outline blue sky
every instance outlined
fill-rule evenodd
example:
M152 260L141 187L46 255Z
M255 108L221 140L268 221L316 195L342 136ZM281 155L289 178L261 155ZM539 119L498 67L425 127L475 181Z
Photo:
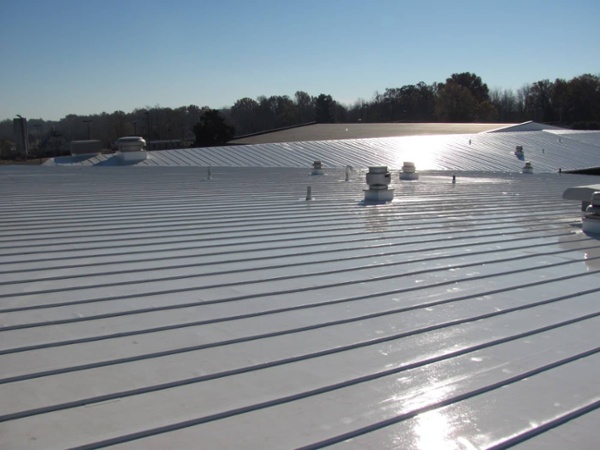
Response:
M491 89L516 89L542 79L571 78L588 72L600 76L600 4L597 0L445 1L421 0L306 0L294 2L269 0L58 0L0 1L0 120L21 115L28 118L58 119L70 113L89 114L154 106L175 107L193 104L217 108L229 106L242 97L290 95L301 89L314 96L324 93L347 105L359 99L370 100L376 91L420 82L441 82L455 72L475 72Z

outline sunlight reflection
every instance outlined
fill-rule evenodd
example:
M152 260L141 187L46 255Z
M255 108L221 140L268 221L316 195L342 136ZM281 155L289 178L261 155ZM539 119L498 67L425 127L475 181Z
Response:
M458 440L453 417L447 415L445 408L436 408L417 415L411 421L411 433L410 444L405 442L410 448L427 449L464 449L469 447ZM451 385L441 384L441 380L434 374L429 374L427 384L408 398L404 395L394 396L390 401L396 401L400 410L405 411L430 407L438 404L452 395L453 389ZM410 377L397 380L405 390L414 380Z
M440 155L443 150L443 142L433 136L427 137L419 136L411 138L404 138L401 145L394 154L394 160L393 167L397 169L402 167L403 163L407 161L414 163L417 171L432 170L439 170L444 169L440 163Z
M413 430L416 437L416 447L420 449L450 449L459 448L456 444L453 438L452 428L449 423L446 416L438 410L434 410L426 413L421 414L416 417L416 424Z

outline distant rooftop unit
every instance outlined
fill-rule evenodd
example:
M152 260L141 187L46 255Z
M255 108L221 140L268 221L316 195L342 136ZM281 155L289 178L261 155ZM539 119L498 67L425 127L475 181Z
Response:
M121 160L129 162L135 162L147 159L147 152L145 151L146 141L142 137L136 136L128 136L117 139L116 144L118 150L117 155Z
M119 152L132 152L145 150L144 149L146 145L146 141L142 137L136 136L129 136L125 137L118 138L115 144Z
M151 140L147 141L146 146L147 151L165 150L175 149L182 148L186 148L191 146L194 140L171 139L166 140Z

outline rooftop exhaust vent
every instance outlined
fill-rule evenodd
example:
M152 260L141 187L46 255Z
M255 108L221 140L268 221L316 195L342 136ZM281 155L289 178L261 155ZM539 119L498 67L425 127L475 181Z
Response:
M590 205L586 208L584 216L582 220L582 230L586 233L597 235L600 235L600 191L595 191L592 196Z
M311 173L311 175L323 175L324 173L322 162L318 160L315 160L313 164L313 169Z
M400 174L400 180L416 180L420 177L416 171L415 164L412 162L404 162L403 164L402 171Z
M369 190L364 190L364 198L366 202L387 202L393 200L394 190L388 188L391 181L391 176L387 166L371 166L368 173L366 175L366 182L369 186Z
M523 155L524 153L523 146L519 146L521 145L517 146L516 145L515 154L518 155Z
M530 161L526 161L524 166L522 169L522 173L527 174L532 174L533 172L533 167Z
M136 136L120 137L116 142L117 150L118 148L117 155L122 161L131 162L141 161L147 159L147 153L145 150L146 142L142 137Z

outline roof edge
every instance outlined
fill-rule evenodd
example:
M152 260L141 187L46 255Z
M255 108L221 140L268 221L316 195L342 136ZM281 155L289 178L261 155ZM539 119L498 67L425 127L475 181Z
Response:
M532 121L529 121L514 125L510 125L496 129L482 132L483 133L513 132L532 131L558 130L564 130L564 128L554 126L536 122Z

